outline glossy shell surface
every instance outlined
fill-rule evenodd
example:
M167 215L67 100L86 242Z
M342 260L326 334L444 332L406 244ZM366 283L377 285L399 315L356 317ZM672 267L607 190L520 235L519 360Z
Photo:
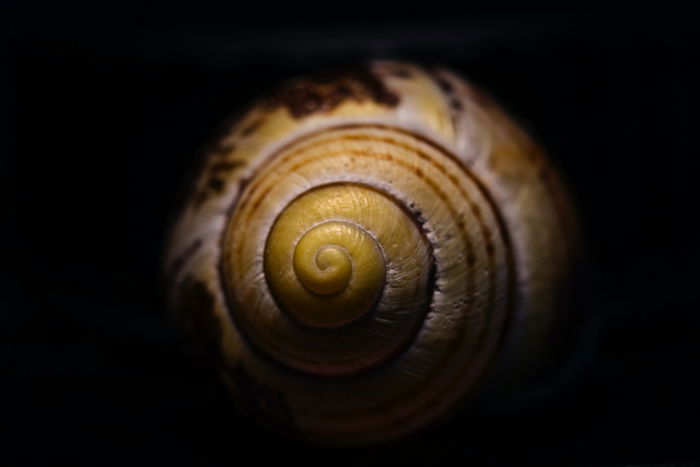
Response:
M494 373L528 373L547 355L569 271L575 227L569 204L557 176L536 145L493 102L450 71L394 62L374 62L364 67L314 75L291 81L250 107L230 128L207 159L173 228L165 267L171 306L186 331L206 354L238 400L253 408L265 422L312 441L334 445L358 445L400 438L457 412Z

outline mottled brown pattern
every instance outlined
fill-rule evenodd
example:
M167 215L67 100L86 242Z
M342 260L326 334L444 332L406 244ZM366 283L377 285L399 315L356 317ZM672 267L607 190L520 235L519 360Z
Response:
M236 132L246 109L241 109L225 120L210 137L208 141L200 151L196 167L191 170L191 180L188 185L189 191L186 199L190 200L194 207L198 207L222 188L225 181L221 178L223 172L232 170L242 165L243 161L231 161L227 159L237 148L230 136Z
M223 360L220 345L222 335L221 324L215 314L214 308L215 302L214 297L203 281L189 277L179 284L176 294L174 304L175 313L187 343L193 352L202 355L218 367L222 366Z
M450 115L451 122L454 129L457 130L457 120L458 122L457 114L463 110L463 106L458 96L455 95L455 89L452 83L451 83L445 78L438 73L440 72L432 71L431 76L443 93L445 99L448 103L451 110Z
M294 118L300 119L317 112L329 112L348 99L358 102L370 100L389 107L398 105L400 97L387 89L381 79L365 66L313 74L285 85L263 102L262 106L268 110L281 106L286 107ZM194 207L198 207L208 199L222 191L226 184L225 172L233 170L243 164L239 161L224 161L205 166L202 180L191 197ZM235 145L226 139L224 135L207 153L211 159L224 159L235 150ZM245 126L241 131L241 135L248 136L254 133L265 120L256 119ZM232 134L240 121L229 121L225 126L227 130L222 135Z
M233 160L226 160L213 163L205 168L203 181L199 190L193 195L193 203L196 208L212 196L221 192L225 186L227 173L243 165L243 161Z
M277 91L266 101L265 106L271 108L282 106L286 107L294 118L301 119L314 113L331 111L346 100L352 100L359 102L370 100L389 107L395 107L399 102L399 96L387 89L381 79L376 76L368 67L356 67L356 68L336 70L313 74L287 84Z

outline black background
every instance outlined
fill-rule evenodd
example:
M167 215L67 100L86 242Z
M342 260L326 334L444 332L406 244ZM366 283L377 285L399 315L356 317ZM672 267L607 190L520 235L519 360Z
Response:
M449 65L492 94L538 138L564 173L581 213L592 270L588 305L598 324L574 389L542 408L503 415L459 420L445 429L443 440L418 443L400 462L427 465L461 462L471 465L615 465L699 462L700 328L697 266L699 259L695 125L691 127L691 69L698 52L690 47L691 21L684 14L656 13L562 12L481 11L455 18L447 10L434 15L417 11L370 20L363 10L296 19L241 12L235 4L216 9L147 4L138 5L31 2L6 5L1 12L4 44L0 93L2 129L0 169L3 247L0 274L0 464L127 465L254 465L267 461L316 463L349 462L358 453L336 453L297 445L266 434L232 412L224 392L200 365L185 358L163 305L158 268L167 224L174 211L176 196L198 151L225 117L279 81L304 72L374 58L393 58ZM390 454L362 451L361 463L390 465Z

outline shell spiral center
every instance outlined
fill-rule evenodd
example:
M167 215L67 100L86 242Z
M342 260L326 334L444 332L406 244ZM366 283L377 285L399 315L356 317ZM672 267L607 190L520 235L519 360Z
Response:
M289 236L295 236L304 226L305 218L283 214L275 224L271 232L265 254L267 282L280 307L296 321L314 327L331 327L346 324L362 316L372 308L383 289L386 271L384 256L375 238L361 226L347 221L328 221L314 226L303 232L297 241L290 258L289 250L281 250L275 245L289 245ZM295 212L307 212L314 201L303 195L289 207Z

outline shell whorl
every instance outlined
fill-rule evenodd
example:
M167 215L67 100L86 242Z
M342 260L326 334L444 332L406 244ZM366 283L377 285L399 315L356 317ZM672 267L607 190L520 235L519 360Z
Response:
M496 215L478 186L454 159L409 133L387 128L360 125L324 130L284 149L268 160L246 188L230 220L223 244L223 275L234 320L258 349L289 367L316 375L339 376L374 370L391 358L398 358L416 376L430 371L422 354L455 352L450 334L472 334L463 352L469 354L483 331L497 340L505 314L505 303L496 303L496 297L506 297L508 266ZM323 248L332 248L339 269L347 267L346 283L334 294L318 294L303 283L323 274L313 264ZM417 336L428 320L436 325L436 330ZM418 338L420 347L397 355Z
M175 285L171 300L194 335L205 338L222 377L240 398L255 406L264 419L314 441L333 444L362 444L404 436L448 415L472 395L506 352L514 355L506 365L540 356L542 338L549 334L556 286L566 263L566 253L551 240L566 233L552 187L542 181L543 159L526 137L492 106L486 110L468 85L447 71L427 72L411 65L379 62L363 73L346 73L337 78L294 82L273 98L254 106L239 122L206 165L195 193L175 227L170 254L170 281ZM193 289L205 306L181 307L194 302ZM547 267L536 269L535 258L547 257ZM206 327L192 317L209 316ZM316 112L299 112L314 103Z

